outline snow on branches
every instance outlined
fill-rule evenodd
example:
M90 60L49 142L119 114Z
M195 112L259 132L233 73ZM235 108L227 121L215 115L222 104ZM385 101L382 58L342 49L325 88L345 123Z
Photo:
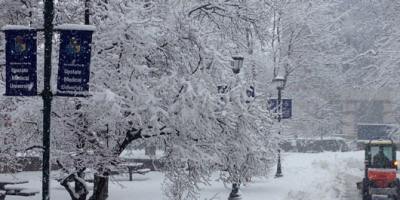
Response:
M55 96L52 115L52 157L64 170L65 176L60 182L74 199L87 199L87 190L71 186L72 181L84 186L83 171L87 169L94 170L100 179L108 176L112 170L120 170L119 165L122 161L119 155L126 149L145 143L157 144L158 148L164 151L163 163L166 180L168 195L171 199L194 199L198 190L198 184L207 182L211 174L218 170L227 171L221 174L225 182L239 182L251 176L266 174L274 159L277 140L270 130L272 122L271 117L266 109L266 99L264 94L256 79L255 74L264 67L261 62L256 62L257 55L262 54L254 44L267 39L262 32L269 16L263 8L268 5L261 0L243 1L168 1L146 0L142 1L114 0L90 0L91 23L97 27L93 38L90 88L92 96L85 98L59 98ZM39 99L35 99L17 106L13 114L17 122L30 121L35 126L22 126L23 122L14 127L18 131L26 130L29 136L36 134L41 120ZM56 5L56 23L80 23L83 19L83 1L60 1ZM233 73L230 63L233 56L239 53L245 55L245 62L240 74ZM221 94L217 88L222 85L227 85L227 90ZM247 90L256 88L257 93L249 96ZM102 181L102 187L108 185Z

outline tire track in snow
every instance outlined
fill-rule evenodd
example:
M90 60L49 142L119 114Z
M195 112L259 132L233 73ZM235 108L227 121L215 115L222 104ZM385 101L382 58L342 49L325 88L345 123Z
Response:
M339 170L337 176L338 184L340 184L339 195L341 200L360 200L362 199L358 189L357 188L356 183L362 180L363 176L363 165L361 162L360 164L358 160L351 159L347 159L346 161L345 159L344 167Z
M356 186L356 182L360 181L362 179L358 176L346 173L344 175L343 173L344 181L343 185L344 189L342 196L341 194L341 200L361 200L361 196Z

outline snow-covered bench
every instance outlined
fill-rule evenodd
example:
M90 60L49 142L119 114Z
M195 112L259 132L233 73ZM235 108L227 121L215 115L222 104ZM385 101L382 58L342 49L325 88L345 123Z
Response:
M3 178L0 179L0 200L4 200L7 195L22 196L33 196L38 193L40 192L30 189L18 186L15 186L15 185L28 183L28 181L24 180L13 179L3 177Z
M124 166L128 168L129 177L129 181L133 181L133 173L141 174L145 174L151 171L151 170L147 168L143 168L143 163L125 163L121 165Z
M39 191L27 188L15 186L5 186L5 193L6 195L23 196L33 196L39 193Z

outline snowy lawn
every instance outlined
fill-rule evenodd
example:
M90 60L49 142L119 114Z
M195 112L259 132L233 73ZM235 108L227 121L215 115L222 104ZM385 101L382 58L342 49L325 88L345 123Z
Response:
M320 200L357 199L355 183L361 179L363 172L363 152L348 152L344 153L338 152L327 152L323 153L308 154L296 153L288 153L283 155L284 160L282 164L284 177L277 179L273 178L265 179L253 179L251 183L248 183L240 189L244 200L260 200L264 199L277 200ZM121 177L115 177L110 186L110 200L162 200L162 186L163 178L162 173L152 172L145 175L136 175L133 182L128 182L128 175ZM226 188L221 182L213 181L210 186L205 186L201 194L201 200L226 200L230 192L230 188ZM27 179L31 182L22 186L34 189L40 190L41 186L41 174L37 172L26 172L15 175L21 179ZM51 199L58 200L69 200L68 196L64 189L54 180L51 187L52 189L52 195ZM41 199L40 193L33 197L20 197L8 196L6 200L37 200ZM0 178L4 177L10 175L0 175ZM121 181L115 181L116 178ZM270 174L273 176L274 172Z

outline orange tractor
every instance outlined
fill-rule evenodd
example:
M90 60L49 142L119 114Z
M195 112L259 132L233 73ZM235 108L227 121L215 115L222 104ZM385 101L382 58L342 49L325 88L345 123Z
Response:
M396 146L393 141L387 140L373 140L366 144L365 149L365 176L362 182L357 183L357 188L360 189L363 200L400 200L400 182L397 176Z

